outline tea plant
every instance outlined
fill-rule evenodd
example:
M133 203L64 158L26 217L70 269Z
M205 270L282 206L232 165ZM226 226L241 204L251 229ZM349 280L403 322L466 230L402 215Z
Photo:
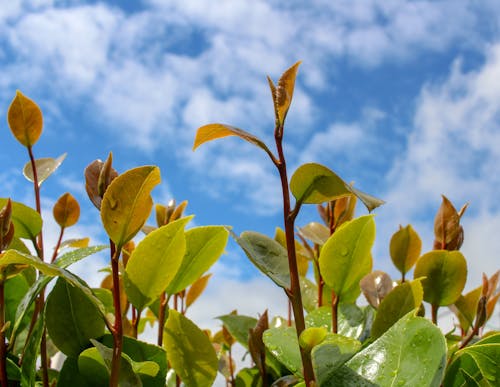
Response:
M184 216L188 201L154 205L151 194L162 178L157 166L140 166L119 174L113 167L112 153L105 161L93 160L84 171L87 195L99 213L104 231L110 239L107 245L89 246L89 239L64 240L64 231L78 222L81 207L70 193L64 193L54 204L52 214L60 229L53 254L47 259L39 189L66 157L35 159L33 148L42 133L43 114L34 101L17 91L7 113L10 130L29 155L23 174L33 184L35 210L10 198L0 199L0 385L5 386L198 386L212 386L219 371L230 386L366 386L413 385L426 386L497 385L500 378L500 332L484 332L500 296L497 290L500 273L483 277L482 285L463 295L467 272L467 261L459 251L464 236L460 221L467 207L457 211L445 196L436 217L434 250L422 254L420 237L411 225L397 229L389 245L390 257L402 276L396 282L382 271L373 271L371 248L376 235L373 215L354 216L358 199L370 212L384 202L357 189L322 164L311 163L300 166L289 179L283 143L286 116L291 105L298 66L298 62L283 74L276 85L268 78L275 114L275 153L255 135L225 124L209 124L198 129L193 148L222 137L238 136L263 150L276 168L281 183L284 229L277 228L274 238L249 230L238 235L224 226L187 227L193 216ZM238 315L236 311L219 317L221 330L214 333L203 330L185 316L211 280L207 272L224 251L230 233L255 266L287 294L290 311L289 316L270 318L263 304L261 317ZM100 287L93 289L68 269L70 265L103 250L109 252L109 266ZM447 306L457 315L459 332L444 335L438 327L440 308ZM296 227L296 221L303 205L316 204L322 221ZM249 352L253 364L238 370L232 349L237 342ZM148 325L157 327L156 344L138 340ZM66 356L61 368L53 369L50 359L58 351ZM156 226L145 225L154 206ZM431 321L425 317L424 302L430 306ZM362 292L369 305L356 305ZM413 268L413 280L406 277ZM46 286L55 279L49 293Z

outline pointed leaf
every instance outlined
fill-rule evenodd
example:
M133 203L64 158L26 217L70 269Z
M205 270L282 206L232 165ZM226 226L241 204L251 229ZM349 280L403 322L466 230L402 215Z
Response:
M105 324L97 308L88 299L81 290L69 285L64 279L59 278L47 299L45 313L47 330L53 342L62 352L68 356L77 356L84 349L90 345L90 339L101 336L104 332Z
M356 189L348 184L337 175L325 166L314 163L308 163L300 166L291 177L290 184L290 189L293 195L299 203L312 204L317 204L330 201L354 194L363 202L370 212L374 209L384 203L382 200L375 198Z
M286 289L290 287L290 278L287 250L277 242L265 235L255 232L248 231L242 233L240 237L234 236L237 242L255 266L262 272L271 279L279 286Z
M11 219L14 225L15 235L19 238L34 240L40 232L42 228L42 220L39 214L31 208L21 203L16 202L12 202L12 212ZM0 201L0 208L3 208L9 199L2 198Z
M133 251L126 266L124 279L125 289L130 301L137 309L141 310L147 305L155 300L166 288L174 277L181 264L186 248L186 242L184 234L184 227L191 218L184 218L161 227L147 235L137 246Z
M455 301L454 305L450 305L450 310L451 308L459 319L461 329L465 332L467 332L469 328L473 326L476 315L478 303L480 297L482 292L482 287L480 286L475 289L471 291L464 295L460 295L460 297Z
M229 233L225 227L221 226L202 226L191 229L185 232L186 244L186 251L181 264L174 278L166 289L167 293L172 295L183 290L194 282L212 266L223 253L228 239Z
M54 266L49 264L42 261L38 258L15 250L8 250L0 254L0 271L2 272L6 270L9 265L28 265L34 267L42 273L51 276L55 276L60 274L60 270Z
M401 227L392 237L390 243L390 253L392 261L398 270L404 275L412 268L420 256L422 243L420 238L410 224L405 227Z
M214 381L217 374L218 366L218 360L214 349L209 339L205 333L186 317L174 310L170 310L168 318L164 329L165 334L164 341L169 360L173 368L187 387L207 386L211 386Z
M55 172L65 159L68 154L65 153L55 159L53 158L42 158L35 160L35 167L37 172L37 176L38 186L39 186L51 175ZM23 174L28 181L34 182L34 177L33 170L31 162L27 162L23 169Z
M36 143L41 134L43 126L43 119L41 110L35 102L21 93L18 89L16 95L9 106L8 113L8 123L11 131L17 140L25 147L30 147Z
M110 247L107 245L98 245L96 246L84 247L73 250L61 255L54 261L54 265L55 265L61 268L66 268L71 265L89 256L97 253Z
M194 142L193 149L194 150L201 145L207 142L217 139L229 136L237 136L254 145L255 145L263 150L272 158L274 157L269 149L264 142L255 136L241 129L223 124L215 123L202 126L203 127L198 128Z
M342 302L350 303L356 300L360 292L359 283L362 278L371 271L372 264L372 260L370 251L375 237L375 223L371 215L367 215L353 220L344 224L332 235L323 247L320 254L319 261L320 271L326 284L333 289Z
M30 387L35 385L36 377L36 364L39 352L42 335L44 331L44 319L42 314L36 321L31 334L28 339L24 352L23 362L21 368L21 387Z
M301 62L297 62L283 73L278 82L277 86L272 85L271 89L273 93L275 109L276 116L280 124L283 125L293 97L296 76L299 66Z
M208 274L201 277L192 284L189 288L186 295L186 299L185 303L187 308L191 306L199 297L203 292L205 289L212 274Z
M112 153L110 153L106 161L96 160L91 163L86 167L84 172L86 184L85 185L86 191L90 200L99 211L101 208L101 204L104 193L113 180L118 176L118 172L112 167Z
M465 285L467 274L467 264L463 255L458 251L434 250L423 255L417 262L414 272L414 278L425 277L422 282L424 293L424 300L434 305L445 306L452 304L458 299Z
M379 307L374 321L372 327L371 336L375 338L379 337L385 332L401 318L409 312L414 310L420 306L423 300L423 291L420 279L405 282L394 288L382 301Z
M114 179L105 192L101 205L101 217L105 230L112 241L120 248L127 242L133 238L141 228L149 216L153 203L150 194L153 188L160 183L160 172L158 167L152 166L144 166L129 170Z
M382 386L436 386L440 384L444 372L446 359L446 343L444 337L439 329L427 319L415 316L413 311L402 318L377 340L359 352L342 367L335 375L333 379L340 385L351 385L355 379L361 380L357 385L367 385L367 382Z
M291 327L281 327L279 328L271 328L265 331L263 335L263 340L266 347L282 364L286 366L288 370L297 375L302 375L302 364L299 345L295 328Z
M76 199L69 193L64 193L58 200L54 206L53 210L53 214L54 218L60 227L64 228L69 227L77 223L80 216L80 207Z

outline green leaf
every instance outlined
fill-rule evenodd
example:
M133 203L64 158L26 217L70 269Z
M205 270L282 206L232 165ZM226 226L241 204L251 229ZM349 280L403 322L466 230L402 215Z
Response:
M60 275L60 269L50 264L46 263L42 261L38 258L31 255L25 254L15 250L8 250L1 254L0 255L0 271L5 271L9 265L28 265L34 267L42 273L46 275L53 276Z
M256 367L251 368L244 368L240 370L237 374L235 380L235 387L262 387L262 383L259 371Z
M390 243L390 253L392 261L398 270L404 275L412 268L420 256L422 243L420 238L410 224L405 227L401 227L392 237Z
M89 384L85 378L80 372L78 365L78 359L73 357L68 357L64 362L60 372L59 377L57 384L57 387L92 387L92 384ZM94 384L95 387L100 384Z
M450 365L447 370L443 385L445 387L451 387L469 385L468 377L474 379L480 386L497 386L500 379L500 334L496 333L481 340L456 352L453 356Z
M129 170L120 175L111 182L104 194L101 205L101 216L102 222L107 233L111 240L120 248L127 242L133 238L141 228L149 216L153 203L150 193L155 186L160 183L160 171L158 167L152 166L144 166Z
M286 366L288 370L297 375L302 375L302 364L299 345L295 328L291 327L280 327L278 328L271 328L265 331L263 335L263 340L266 347L271 353L276 358L284 365Z
M97 253L105 249L107 249L110 247L107 245L96 245L98 246L85 247L79 248L68 252L60 256L54 261L54 265L55 265L61 268L66 268L71 265L89 256Z
M130 301L137 309L141 310L147 305L154 301L166 288L174 277L180 265L186 249L186 242L184 234L184 227L191 218L183 218L159 228L147 235L137 246L133 251L130 257L125 270L124 283L125 290Z
M417 262L414 272L414 278L425 277L422 282L424 293L424 300L434 305L443 306L453 304L459 297L465 285L467 274L467 264L463 255L458 251L434 250L423 255Z
M219 226L205 226L201 227L195 227L185 232L186 244L186 252L174 278L170 283L166 290L168 294L172 295L183 290L203 275L218 259L224 251L228 239L229 233L225 227Z
M65 159L68 154L65 153L55 159L53 158L42 158L35 160L35 167L37 172L38 186L39 186L51 175L55 172ZM27 162L23 169L23 174L28 181L34 182L34 178L32 166L31 162Z
M24 352L23 362L21 368L21 387L30 387L35 385L36 375L36 362L38 357L40 345L44 328L44 319L42 314L37 320L35 324L31 334L26 345Z
M12 359L8 358L6 360L6 364L7 376L10 382L11 381L20 381L21 379L21 369Z
M257 323L257 319L248 316L232 314L225 315L216 317L216 319L219 319L224 325L229 332L244 348L248 349L249 330L255 327Z
M372 259L370 251L375 238L375 223L372 216L367 215L345 223L332 235L323 247L320 254L319 261L320 271L326 284L333 289L342 302L349 303L355 301L360 293L359 281L372 270Z
M257 137L241 129L228 125L217 123L213 123L198 128L193 145L193 152L198 147L203 144L210 141L221 138L231 136L236 136L262 149L274 160L274 157L272 153L263 141Z
M286 289L290 287L290 279L288 257L286 249L274 240L262 234L256 232L248 231L242 233L240 237L234 236L237 242L255 266L263 273L275 282L279 286Z
M42 228L42 220L37 211L21 203L16 202L12 202L12 212L11 219L14 225L16 237L34 240L40 232ZM8 200L7 198L0 198L0 208L3 208L6 204Z
M363 202L369 211L371 211L384 203L383 201L359 191L348 184L337 175L325 166L314 163L308 163L300 166L291 177L290 184L290 189L297 202L308 204L318 204L330 201L354 194Z
M6 336L11 335L15 319L16 311L23 298L30 288L28 282L24 276L19 275L9 279L5 282L5 322L11 322L11 324L5 332ZM30 320L30 316L26 316L20 321L19 326L21 330L29 324ZM34 305L31 303L29 307L30 315L34 308Z
M100 386L104 387L109 385L109 376L110 372L97 348L93 347L85 350L78 355L77 365L79 372L90 386ZM67 386L71 387L71 385Z
M454 305L450 305L450 309L452 309L458 318L462 329L465 332L467 332L469 328L473 326L477 311L478 302L480 297L482 293L482 286L480 286L475 289L471 291L464 295L460 295L460 297L455 301Z
M414 310L420 306L423 300L423 291L421 283L419 279L416 280L404 282L393 289L381 302L372 326L371 336L375 338L379 337L401 318L409 312Z
M320 344L313 348L311 355L314 372L318 385L322 386L328 383L334 376L335 372L357 352L361 349L361 344L359 341L339 335L333 334L329 334L325 340Z
M68 356L76 356L84 349L90 346L90 339L104 335L105 324L100 313L93 303L83 294L81 290L68 284L64 279L59 278L46 301L45 314L47 330L53 342L62 352Z
M43 119L41 110L35 102L17 90L16 95L9 106L8 113L8 123L11 131L17 140L25 147L30 147L37 142L41 134L43 126Z
M382 386L436 386L440 384L444 372L446 359L446 345L444 337L439 329L427 319L415 316L413 311L402 318L378 339L358 353L345 364L353 371L355 375L344 367L334 376L334 380L341 385L353 385L344 383L352 383L354 378L361 379L358 385L365 385L369 382Z
M187 387L207 386L211 386L216 377L218 368L218 360L214 349L208 337L203 331L187 318L175 310L169 310L169 315L165 327L164 344L172 367L182 380Z

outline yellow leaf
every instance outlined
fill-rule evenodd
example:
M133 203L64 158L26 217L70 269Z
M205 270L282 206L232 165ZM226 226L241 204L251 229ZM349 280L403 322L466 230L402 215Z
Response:
M274 93L275 112L281 126L284 122L289 108L292 100L297 72L298 68L301 63L302 62L298 61L292 66L284 72L278 82L277 86L273 91L272 83L270 83L271 89Z
M8 123L12 133L23 146L30 147L36 143L42 133L43 121L42 112L36 103L32 100L25 96L18 90L8 109Z
M188 307L194 303L203 292L207 285L210 278L212 274L208 274L201 277L192 284L187 293L186 298L186 307Z
M53 208L53 214L54 218L60 227L64 228L69 227L77 223L80 215L80 207L77 200L69 193L65 193L60 197L56 203Z

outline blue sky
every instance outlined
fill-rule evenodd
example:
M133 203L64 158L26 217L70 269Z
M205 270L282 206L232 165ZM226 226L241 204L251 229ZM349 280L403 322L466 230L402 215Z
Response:
M499 268L500 188L500 6L499 1L405 1L401 0L225 1L174 0L112 1L0 0L0 132L1 194L32 205L31 187L20 175L28 156L8 131L5 115L17 88L40 104L45 118L44 134L34 150L36 157L56 157L65 152L69 154L57 173L42 185L49 245L56 230L49 217L54 200L68 190L80 201L83 214L79 225L67 231L69 236L90 236L96 244L105 241L95 209L90 206L84 190L83 170L90 162L113 151L115 168L121 172L138 165L155 164L161 168L163 183L153 194L157 202L189 200L188 213L194 213L196 225L231 224L237 232L253 229L270 235L282 224L278 176L263 152L235 138L208 144L193 153L191 147L197 127L214 121L231 124L256 134L272 146L273 113L266 75L276 80L283 71L298 60L302 60L286 129L286 151L290 173L302 163L316 161L324 164L361 189L386 200L388 204L376 210L377 240L374 252L375 268L395 273L388 257L388 241L399 225L411 223L423 239L424 252L432 248L432 219L445 193L459 209L465 201L471 203L463 220L466 240L462 249L469 262L469 287L479 284L481 272L492 273ZM193 319L213 326L213 317L238 307L242 313L262 312L264 298L273 313L283 313L286 304L283 294L249 264L233 242L213 270L214 276L206 297L193 307ZM105 265L103 259L91 258L76 270L91 283L99 283L94 270ZM317 218L314 208L308 208L298 219L299 226Z

